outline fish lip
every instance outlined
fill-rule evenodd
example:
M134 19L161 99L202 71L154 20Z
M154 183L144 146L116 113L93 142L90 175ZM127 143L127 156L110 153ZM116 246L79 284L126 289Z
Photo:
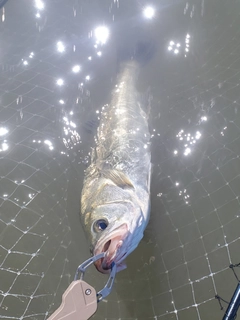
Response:
M128 232L128 227L126 223L123 223L123 224L111 231L108 236L101 241L97 242L97 244L94 250L94 255L97 255L103 252L107 252L106 253L105 257L98 260L94 263L96 268L102 273L109 273L111 269L111 265L113 261L117 264L116 265L122 261L123 256L126 256L126 252L121 253L119 258L118 256L116 262L114 259L116 255L117 251L120 246L122 246L123 240L126 239ZM107 254L108 250L111 245L111 241L108 248L105 251L104 248L105 246L110 240L115 242L114 243L111 249L116 248L113 252L112 254Z

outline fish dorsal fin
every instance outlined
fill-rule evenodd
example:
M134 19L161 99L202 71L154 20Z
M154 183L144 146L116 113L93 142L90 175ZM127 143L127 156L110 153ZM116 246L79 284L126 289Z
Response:
M133 188L134 190L134 187L132 183L126 175L120 171L115 169L107 169L105 170L101 170L101 174L107 179L109 179L113 182L118 186L121 188Z

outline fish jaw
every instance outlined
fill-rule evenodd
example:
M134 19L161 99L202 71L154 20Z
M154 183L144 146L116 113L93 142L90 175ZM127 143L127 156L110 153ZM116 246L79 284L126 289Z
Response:
M126 264L121 261L126 257L127 253L124 249L125 245L124 244L127 237L129 233L127 224L125 223L120 226L120 227L116 228L112 231L105 237L97 242L94 252L94 255L97 255L103 252L105 252L104 258L98 260L94 263L97 270L103 273L109 273L111 269L112 262L116 263L117 272L122 270L126 268Z

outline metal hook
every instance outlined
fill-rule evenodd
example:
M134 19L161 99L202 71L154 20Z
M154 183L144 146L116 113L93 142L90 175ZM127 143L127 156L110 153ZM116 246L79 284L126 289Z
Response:
M114 281L116 273L116 264L113 262L111 266L111 272L108 280L106 284L103 289L98 292L97 295L97 302L99 302L103 299L108 295L109 295L112 289L112 288Z
M107 295L109 295L112 289L112 288L116 274L116 264L113 262L111 266L111 272L109 276L108 280L106 284L97 294L97 302L99 302L104 299ZM79 277L82 281L87 268L96 261L104 257L106 253L104 252L102 253L101 253L88 259L80 265L79 266L77 269L74 279L75 281L78 280ZM79 276L80 274L80 278Z
M105 256L105 252L101 253L88 259L81 264L77 269L74 279L75 281L78 280L79 275L81 272L80 279L81 280L83 280L83 277L86 270L91 264L100 259L104 257Z

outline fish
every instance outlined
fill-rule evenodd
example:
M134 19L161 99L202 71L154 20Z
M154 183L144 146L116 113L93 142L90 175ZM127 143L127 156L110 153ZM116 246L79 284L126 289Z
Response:
M108 105L103 106L96 138L96 144L92 151L91 162L85 173L81 197L81 218L88 238L90 242L90 251L94 255L104 252L106 256L95 262L95 266L100 273L109 273L113 262L116 264L117 272L126 269L125 258L135 250L142 238L150 216L150 193L151 171L150 135L148 123L148 107L141 102L141 94L137 91L136 86L140 71L141 65L135 57L121 63L120 71Z

